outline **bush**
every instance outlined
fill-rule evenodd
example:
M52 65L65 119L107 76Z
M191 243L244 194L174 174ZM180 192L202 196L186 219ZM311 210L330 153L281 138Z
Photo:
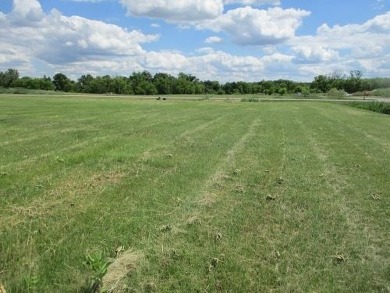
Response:
M384 88L382 89L377 89L373 91L373 93L375 96L390 97L390 88Z
M346 92L343 90L339 90L335 88L333 88L329 90L327 94L328 96L328 97L336 99L340 99L346 96Z

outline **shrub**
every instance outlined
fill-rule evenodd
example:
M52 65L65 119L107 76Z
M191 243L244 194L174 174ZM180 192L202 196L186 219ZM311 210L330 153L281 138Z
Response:
M339 90L335 88L333 88L329 90L327 94L330 98L340 99L346 96L346 92L343 90Z
M390 88L384 88L382 89L377 89L373 91L373 93L375 96L390 97Z

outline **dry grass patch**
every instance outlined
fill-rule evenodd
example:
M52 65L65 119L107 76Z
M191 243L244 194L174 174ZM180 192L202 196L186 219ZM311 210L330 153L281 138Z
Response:
M215 193L209 192L204 192L204 193L200 199L199 202L201 205L207 206L211 206L217 201L217 197Z
M21 223L28 222L32 219L46 217L60 213L69 213L69 208L79 213L85 211L94 202L90 200L90 196L103 193L108 184L118 184L127 174L120 170L112 170L107 172L96 174L92 174L84 175L78 172L72 174L51 187L40 196L31 200L25 205L11 205L8 210L11 214L1 217L0 226L5 226L14 227Z
M117 258L107 267L107 271L102 280L101 292L108 292L115 293L124 292L128 292L128 288L125 283L126 277L136 270L138 264L144 257L142 253L133 250L129 250L119 254Z

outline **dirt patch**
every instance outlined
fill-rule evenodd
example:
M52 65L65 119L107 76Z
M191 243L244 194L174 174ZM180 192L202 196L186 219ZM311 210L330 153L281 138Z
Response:
M111 171L106 173L93 175L90 179L89 184L92 187L98 187L107 184L116 184L120 183L121 179L127 175L123 172L119 171Z
M102 283L101 292L122 292L125 290L124 285L124 281L127 276L136 270L137 265L143 257L141 253L130 250L128 250L118 256L107 268L107 272L102 279Z

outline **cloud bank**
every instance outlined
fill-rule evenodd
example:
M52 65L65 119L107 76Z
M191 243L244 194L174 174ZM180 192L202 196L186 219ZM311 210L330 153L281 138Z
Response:
M121 26L77 16L66 16L56 9L44 12L38 0L14 0L12 11L6 14L0 12L0 61L1 69L18 68L23 74L38 75L62 72L73 77L88 73L96 75L128 75L135 71L145 70L175 74L182 72L191 73L202 79L209 79L223 81L289 78L297 80L311 80L314 75L328 73L334 70L345 70L360 69L369 74L383 76L390 76L390 12L379 15L361 24L335 25L321 24L313 35L297 35L297 31L309 15L309 11L294 8L284 9L278 6L281 2L273 0L190 0L186 1L154 0L141 2L121 0L130 17L146 17L165 21L168 25L182 29L190 34L201 31L208 36L201 42L209 47L199 47L190 52L181 52L174 48L166 50L146 49L149 44L158 44L163 37L164 32L159 25L152 26L161 31L160 34L148 34L136 29L130 30ZM231 42L237 47L251 48L251 54L239 55L233 51L229 52L225 46ZM231 10L225 8L233 4ZM269 7L265 9L260 8L264 5Z

